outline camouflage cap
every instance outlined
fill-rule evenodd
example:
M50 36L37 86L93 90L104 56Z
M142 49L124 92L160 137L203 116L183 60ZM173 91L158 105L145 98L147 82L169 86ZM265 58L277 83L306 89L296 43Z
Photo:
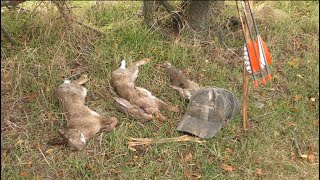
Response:
M235 95L231 92L225 89L213 87L203 88L193 93L191 97L185 114L182 119L178 125L177 130L187 132L202 138L210 138L214 136L228 121L238 113L240 109L240 105L238 100Z

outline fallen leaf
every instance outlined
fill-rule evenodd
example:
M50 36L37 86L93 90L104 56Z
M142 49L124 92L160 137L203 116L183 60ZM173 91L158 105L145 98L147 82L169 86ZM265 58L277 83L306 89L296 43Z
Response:
M16 145L20 145L25 141L23 140L18 140L16 143Z
M319 119L315 120L313 120L313 124L315 127L319 127Z
M228 172L231 172L235 170L236 169L232 166L228 165L224 163L223 163L219 165L221 166L220 167L224 170Z
M298 59L295 59L290 61L289 60L288 64L293 67L296 68L298 68L299 64L299 63Z
M309 99L313 102L315 102L316 99L312 97L312 98Z
M190 173L191 177L193 177L197 179L200 179L201 178L201 174L199 173L191 173L191 175Z
M194 158L193 157L191 153L189 153L186 155L185 156L183 160L186 162L190 161Z
M25 96L26 101L28 101L28 102L35 99L37 95L35 95L37 94L33 92L28 94Z
M47 118L51 121L53 121L57 120L54 113L50 112L46 114Z
M28 176L28 173L24 171L20 173L20 176L24 177Z
M247 128L250 129L254 129L253 123L248 122L247 124Z
M264 159L260 157L257 157L259 158L255 160L257 161L255 161L257 164L261 164Z
M262 173L262 169L261 168L257 168L256 171L256 175L260 176L264 175Z
M295 95L295 96L294 100L297 101L299 101L301 99L301 95Z
M225 150L230 153L230 154L235 155L235 154L234 150L230 148L226 148Z
M4 81L6 83L10 81L11 81L11 77L10 73L6 72L8 73L4 73L3 78L2 78Z
M60 177L64 177L64 172L61 170L59 170L57 175Z
M292 152L290 153L291 159L291 160L295 159L295 155L294 152Z
M313 164L315 162L316 158L317 157L313 154L309 154L311 155L308 155L308 161Z
M299 74L296 75L296 76L302 79L303 79L303 76Z
M295 123L289 122L288 125L288 127L295 127L297 125Z
M117 49L118 48L118 44L114 42L112 45L113 50L114 49Z
M308 158L308 155L304 154L300 156L301 158L306 159Z
M85 167L87 168L85 169L91 170L92 168L91 164L90 163L86 163Z
M51 155L54 150L55 149L49 149L45 151L46 154Z
M32 161L30 161L27 163L28 167L32 167Z

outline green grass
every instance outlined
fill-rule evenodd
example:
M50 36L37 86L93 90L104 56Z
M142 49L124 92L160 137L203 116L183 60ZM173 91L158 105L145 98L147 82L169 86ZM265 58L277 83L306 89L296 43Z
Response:
M155 69L155 65L167 60L180 69L189 70L189 76L203 86L215 86L233 90L241 101L242 91L242 61L232 52L242 55L243 41L240 29L225 33L226 48L213 41L210 45L200 46L188 39L182 39L178 42L166 40L156 32L152 33L142 25L142 19L134 14L140 11L142 2L104 2L109 4L98 10L92 2L74 2L77 7L74 11L80 19L104 31L106 36L98 36L91 31L72 23L70 28L48 2L44 3L30 16L37 3L33 2L22 5L31 12L2 12L1 20L10 34L23 45L14 49L5 38L1 36L1 175L2 179L45 179L49 178L70 179L190 179L198 177L205 179L319 179L318 139L319 129L313 122L319 122L319 59L319 36L319 7L318 2L308 2L276 2L272 5L287 13L290 18L277 22L267 20L259 22L261 33L272 52L273 62L271 69L273 76L273 82L254 90L250 83L249 112L249 121L253 127L247 134L242 131L242 119L240 115L236 117L214 137L203 144L192 142L156 144L138 147L133 151L127 147L128 137L151 138L177 137L183 134L174 130L183 113L162 112L169 118L164 123L156 120L149 123L142 124L116 110L112 103L113 91L109 84L112 71L116 69L123 58L130 63L146 57L153 59L150 63L141 67L136 84L148 89L156 96L185 110L187 104L178 94L170 89L168 79L161 70ZM102 115L118 117L119 123L115 132L99 134L90 140L86 149L80 152L73 152L63 146L50 146L46 143L51 137L58 136L57 130L65 124L58 102L54 96L55 88L66 78L73 78L83 73L87 73L91 80L85 85L88 89L87 105L94 110L102 110ZM314 162L299 158L292 142L294 135L298 141L303 154L316 156ZM229 17L236 14L236 8L231 2L224 16ZM224 171L221 167L222 162L235 168L232 172ZM258 108L256 103L264 103L264 108ZM256 173L257 168L262 170L262 177Z

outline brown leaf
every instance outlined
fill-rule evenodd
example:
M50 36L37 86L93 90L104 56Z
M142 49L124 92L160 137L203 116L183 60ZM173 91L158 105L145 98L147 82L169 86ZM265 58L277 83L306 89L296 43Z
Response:
M46 114L46 116L50 121L54 121L57 120L54 113L52 112L50 112Z
M32 167L32 161L29 161L27 164L29 168Z
M259 158L254 161L258 164L261 164L262 163L264 159L260 157L257 157Z
M226 148L225 150L230 153L230 154L234 156L235 154L234 150L230 148Z
M299 101L301 99L301 95L295 95L295 96L294 100L297 101Z
M92 168L91 164L89 163L90 162L86 163L85 167L87 168L85 169L91 170Z
M37 97L36 93L33 92L28 94L25 96L26 101L29 102L32 100L33 100Z
M201 177L201 174L199 173L191 173L191 175L190 173L191 177L198 179L202 178Z
M59 170L57 175L59 176L57 177L64 177L64 174L63 170Z
M256 175L260 176L264 175L262 173L262 169L261 168L257 168L256 171Z
M295 59L290 61L289 60L288 64L293 67L296 68L298 68L299 64L299 63L298 59Z
M247 129L254 129L253 123L248 122L247 125Z
M308 155L308 161L313 164L315 162L316 158L317 157L313 154L309 154L311 155Z
M289 122L288 125L288 127L295 127L297 125L295 123Z
M49 149L45 151L46 154L51 155L54 150L55 149Z
M219 165L221 166L220 167L224 170L228 172L231 172L235 170L236 169L232 166L228 165L224 163L223 163Z
M24 177L28 176L28 173L24 171L20 173L20 176Z
M319 127L319 119L315 120L313 120L313 124L315 127Z
M291 159L292 160L296 159L295 158L295 156L294 152L292 152L290 153Z
M194 158L193 157L191 153L189 153L186 155L185 156L183 160L186 162L190 161Z
M10 81L11 81L11 76L9 72L5 73L4 72L3 79L5 83L6 83Z

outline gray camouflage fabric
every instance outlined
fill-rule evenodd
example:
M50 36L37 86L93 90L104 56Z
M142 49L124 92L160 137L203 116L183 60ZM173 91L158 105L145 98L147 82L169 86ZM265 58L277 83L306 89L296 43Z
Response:
M240 105L238 100L235 95L231 92L225 89L213 87L207 88L202 88L193 93L189 101L188 107L186 112L182 119L178 125L177 130L187 132L192 134L201 138L211 138L232 118L240 111Z

